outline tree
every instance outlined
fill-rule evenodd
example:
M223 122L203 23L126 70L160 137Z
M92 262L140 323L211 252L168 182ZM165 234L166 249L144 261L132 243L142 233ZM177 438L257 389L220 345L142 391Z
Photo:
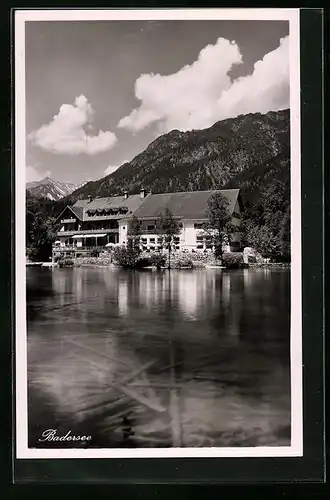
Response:
M139 254L141 250L140 249L141 226L141 223L139 219L134 215L133 215L129 222L128 229L127 248L131 250L133 253L133 251L137 254Z
M165 246L168 251L168 267L170 270L171 264L171 255L172 245L174 241L174 236L179 234L180 230L179 223L174 217L171 211L166 208L158 217L156 223L156 232L164 236Z
M281 247L282 255L285 260L290 260L291 250L291 221L290 210L290 206L289 204L282 220L280 236L281 243Z
M37 198L33 197L28 194L26 198L26 240L27 256L33 261L47 261L51 255L52 243L59 228L55 223L55 218L50 214L51 212L46 202Z
M280 181L274 181L270 186L262 191L259 201L243 214L242 227L243 239L245 244L252 247L265 257L269 257L273 260L290 260L290 198L289 187L287 183Z
M205 226L205 232L212 236L215 258L221 258L223 254L223 244L229 242L229 235L233 228L231 221L232 217L228 209L229 203L228 199L219 192L215 192L208 200L207 212L208 222Z

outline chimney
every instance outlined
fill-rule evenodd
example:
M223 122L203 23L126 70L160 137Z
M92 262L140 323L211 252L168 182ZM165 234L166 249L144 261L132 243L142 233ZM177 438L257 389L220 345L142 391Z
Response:
M91 202L92 200L92 196L90 193L88 196L88 201Z
M146 193L144 188L141 188L140 193L140 198L143 199L145 198Z
M128 199L128 192L126 191L124 191L124 199Z

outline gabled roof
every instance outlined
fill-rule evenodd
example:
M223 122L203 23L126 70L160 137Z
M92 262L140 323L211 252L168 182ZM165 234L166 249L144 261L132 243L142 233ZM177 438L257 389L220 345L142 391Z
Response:
M78 219L82 221L83 220L83 216L84 212L83 207L80 207L70 206L70 208L78 218Z
M149 194L143 199L139 195L121 196L117 196L100 198L79 200L72 206L67 206L58 217L59 219L66 209L70 209L80 221L94 221L108 219L125 219L134 215L141 219L156 219L166 208L172 212L173 216L184 219L203 220L207 220L207 206L208 200L212 194L219 192L225 196L229 202L228 210L232 214L239 196L239 189L229 189L227 190L214 190L170 193L156 194ZM98 214L97 211L107 210L105 209L118 209L117 213L103 213ZM118 210L127 208L124 210L120 211Z
M203 220L207 219L207 204L208 200L212 194L219 192L225 196L229 202L228 210L231 214L233 212L239 195L239 189L230 189L228 190L214 190L171 193L148 195L139 208L135 211L134 215L138 218L142 219L157 218L165 209L169 209L172 213L174 217L178 217L185 219Z
M61 212L57 217L56 220L60 219L63 215L64 212L65 214L65 211L70 210L78 219L82 221L83 219L83 210L79 208L74 208L74 206L67 205Z
M144 201L139 195L129 195L126 199L125 196L118 196L99 198L92 199L91 201L87 199L77 201L71 208L77 215L82 213L82 221L94 220L104 220L105 215L97 215L96 211L111 209L113 210L118 209L126 209L126 213L106 214L106 219L119 219L131 217L134 213ZM94 212L93 215L89 214L90 211Z

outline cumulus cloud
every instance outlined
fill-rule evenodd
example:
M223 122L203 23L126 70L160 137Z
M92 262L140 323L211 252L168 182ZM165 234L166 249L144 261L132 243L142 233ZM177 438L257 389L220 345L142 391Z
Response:
M116 135L109 131L99 131L97 135L93 135L86 133L93 128L92 125L94 114L92 107L85 96L81 95L75 99L74 105L64 104L61 106L58 114L54 116L52 121L30 134L28 138L35 145L47 151L60 154L66 154L75 155L83 153L93 155L111 149L115 144L117 140Z
M170 75L150 74L143 74L135 81L135 95L141 102L140 106L119 121L118 126L134 132L139 131L154 123L158 124L158 130L162 133L173 129L188 130L208 127L218 120L227 118L250 112L265 112L289 107L289 37L280 40L280 45L273 51L265 55L263 59L255 63L252 74L232 80L228 74L234 65L243 63L241 51L236 43L220 37L215 44L206 46L200 53L196 61L189 65L185 66L175 73Z

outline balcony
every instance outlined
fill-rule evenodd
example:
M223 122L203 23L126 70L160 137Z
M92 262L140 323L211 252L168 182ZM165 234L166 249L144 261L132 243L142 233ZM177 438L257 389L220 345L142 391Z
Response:
M62 224L67 223L75 223L76 221L76 219L74 218L65 218L67 219L62 219L61 222Z
M82 229L78 230L60 231L56 234L59 236L68 236L81 235L81 237L86 234L91 235L96 234L94 235L101 234L108 234L119 233L119 228L106 229L100 228L101 229L85 230Z

